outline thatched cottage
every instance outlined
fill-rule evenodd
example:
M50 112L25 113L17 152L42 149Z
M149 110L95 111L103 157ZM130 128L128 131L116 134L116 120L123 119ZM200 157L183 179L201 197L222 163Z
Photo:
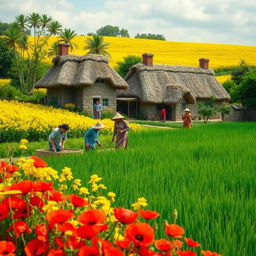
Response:
M72 103L79 107L83 110L92 112L93 104L98 99L104 107L110 107L115 110L116 108L116 103L117 89L122 90L128 88L128 85L120 75L109 66L107 57L99 55L92 55L90 54L82 56L68 54L69 44L59 44L59 55L53 59L53 65L49 70L36 84L36 88L47 88L47 104L62 107L68 103Z
M130 70L125 79L129 86L128 91L119 91L117 100L118 104L118 109L132 117L138 116L153 120L159 119L160 110L163 106L166 107L168 120L181 120L183 110L187 107L191 109L193 117L196 119L200 118L198 112L198 103L203 102L208 103L213 95L216 99L216 105L220 105L223 102L230 100L230 96L220 83L216 79L213 69L209 69L209 59L199 59L199 67L168 65L153 65L153 54L143 54L143 63L134 65ZM219 114L213 118L220 118Z

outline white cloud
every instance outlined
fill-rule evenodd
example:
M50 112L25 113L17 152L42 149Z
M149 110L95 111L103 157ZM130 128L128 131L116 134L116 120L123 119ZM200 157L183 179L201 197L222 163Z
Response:
M132 35L138 33L147 32L164 34L169 40L182 41L194 41L247 44L256 45L256 36L254 32L256 23L256 1L254 0L182 0L110 0L101 1L101 5L97 5L93 8L89 8L91 0L87 1L77 0L60 0L56 1L50 0L12 0L8 2L0 0L0 16L3 21L11 21L17 14L35 12L46 13L58 20L66 27L74 28L79 34L84 34L95 31L101 26L108 24L116 25L127 28ZM96 2L100 0L93 0Z

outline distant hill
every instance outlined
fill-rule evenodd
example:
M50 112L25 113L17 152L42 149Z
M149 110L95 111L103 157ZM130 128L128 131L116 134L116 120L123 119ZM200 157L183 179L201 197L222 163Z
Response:
M120 62L124 56L131 55L141 55L142 53L149 52L154 54L154 64L163 64L186 65L197 66L199 58L210 58L210 67L214 68L230 66L237 66L242 59L252 65L256 65L256 46L248 46L232 45L220 44L196 43L152 40L144 39L125 38L113 37L105 37L105 41L110 43L109 50L108 50L111 55L110 65L114 67L119 60ZM87 51L83 50L87 36L78 36L75 40L79 47L80 48L72 53L82 55ZM52 37L49 43L50 46L53 41L56 41L56 37ZM51 57L47 60L51 63Z

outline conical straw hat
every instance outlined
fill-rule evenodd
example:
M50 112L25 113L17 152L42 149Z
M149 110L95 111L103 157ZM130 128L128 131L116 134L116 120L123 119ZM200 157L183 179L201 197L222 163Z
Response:
M94 129L102 129L106 127L100 122L97 122L94 126L91 127Z
M113 120L124 119L124 115L123 117L120 113L117 112L113 118L111 119Z
M183 111L186 112L191 112L189 108L187 108Z

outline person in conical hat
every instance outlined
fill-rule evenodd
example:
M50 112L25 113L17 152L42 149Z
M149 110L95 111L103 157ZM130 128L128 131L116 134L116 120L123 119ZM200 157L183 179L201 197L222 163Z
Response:
M91 127L91 128L86 131L84 136L85 142L85 149L87 150L91 149L95 149L97 145L101 147L101 145L98 139L100 130L105 128L105 127L101 122L97 122L96 124Z
M128 146L128 135L129 127L127 123L124 119L125 119L118 111L112 119L115 123L114 124L114 131L113 135L112 142L116 139L116 144L115 148L117 149L122 148L127 148Z
M186 108L184 111L183 116L182 114L183 126L185 128L191 128L192 126L192 116L191 112L189 108Z

